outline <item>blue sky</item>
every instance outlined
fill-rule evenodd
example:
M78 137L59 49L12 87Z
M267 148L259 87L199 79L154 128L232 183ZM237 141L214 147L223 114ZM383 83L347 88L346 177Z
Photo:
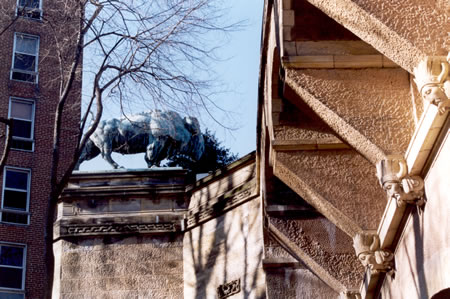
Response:
M231 111L231 117L220 119L226 127L238 128L234 130L229 130L222 127L207 117L201 117L202 130L209 128L223 144L241 157L256 149L256 118L260 47L263 0L230 0L225 2L229 9L229 16L231 21L245 20L247 25L242 30L231 33L227 42L217 53L221 60L210 67L215 71L228 92L216 95L217 102L225 109ZM130 168L146 168L142 154L124 156L117 154L113 154L113 159L120 165ZM81 165L80 170L95 170L112 169L100 156L90 161L85 162Z

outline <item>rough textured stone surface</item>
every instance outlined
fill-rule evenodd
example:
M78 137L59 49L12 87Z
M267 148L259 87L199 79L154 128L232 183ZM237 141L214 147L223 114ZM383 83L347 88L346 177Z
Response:
M286 235L331 275L348 288L357 287L363 273L363 268L359 261L354 253L352 239L324 217L308 219L293 219L277 218L271 217L270 222Z
M107 236L103 238L98 237L90 239L81 240L77 242L61 241L61 270L59 279L60 283L60 298L165 298L183 298L183 269L182 236L164 236L116 238Z
M360 155L353 150L339 150L335 151L314 151L292 152L281 152L277 154L277 161L290 169L296 173L298 177L348 217L354 221L363 229L376 229L381 218L386 202L386 196L379 184L375 172L375 168L366 160ZM360 212L365 210L365 214ZM310 204L315 205L311 201Z
M363 0L307 0L312 4L365 41L399 65L410 72L425 55L446 55L450 48L450 41L447 34L450 30L448 5L446 9L439 1L403 0L390 1L386 0L381 1Z
M425 190L427 201L423 213L419 213L415 209L409 217L395 253L396 277L387 277L384 282L381 291L383 298L397 299L418 298L430 298L440 291L450 286L450 233L450 207L449 202L450 198L448 190L450 173L450 132L447 127L447 133L442 146L425 177Z
M280 126L274 126L274 137L278 140L300 140L308 139L312 140L336 137L333 132L323 121L318 118L310 108L305 105L301 110L285 99L284 109L282 113L280 113Z
M318 100L333 111L387 154L405 152L414 129L414 125L412 121L412 107L408 74L400 69L365 69L361 70L288 70L286 76L291 78L299 87L308 91Z
M298 298L307 299L325 298L330 299L339 299L340 295L328 286L310 271L306 269L279 269L275 271L268 271L266 275L267 277L267 299L277 299L281 298L286 299L294 299Z
M185 298L217 298L217 287L223 284L237 279L241 280L241 291L232 298L265 298L265 277L262 267L263 248L262 229L260 210L260 199L257 198L238 207L222 216L216 218L186 233L183 240L184 247L183 251L184 261L184 290Z

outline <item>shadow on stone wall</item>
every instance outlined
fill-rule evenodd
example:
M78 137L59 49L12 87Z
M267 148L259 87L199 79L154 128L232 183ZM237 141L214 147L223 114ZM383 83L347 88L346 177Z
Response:
M228 298L217 293L217 287L240 279L240 291L236 294L236 298L265 298L264 277L262 270L262 226L259 196L224 213L220 211L224 206L215 206L216 217L187 232L185 236L185 268L187 253L196 277L191 277L185 274L185 297L200 298L211 298L214 291L214 298ZM208 199L217 197L217 190L230 190L237 187L232 176L228 176L226 180L220 181L220 185L213 190L212 185L205 187L204 194ZM243 184L248 183L255 178L255 167L252 172ZM186 284L188 289L194 289L193 293L186 294ZM189 252L186 251L186 237L188 241Z

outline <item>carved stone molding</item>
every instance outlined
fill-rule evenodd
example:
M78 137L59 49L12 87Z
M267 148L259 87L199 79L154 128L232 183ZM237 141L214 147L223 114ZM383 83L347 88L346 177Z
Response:
M187 226L190 228L222 214L227 211L243 203L257 195L257 190L254 182L245 185L241 188L237 188L226 193L213 201L213 202L201 205L194 210L190 210L187 217Z
M176 227L175 223L151 223L129 224L117 224L103 224L81 225L74 225L72 224L62 228L62 230L66 232L61 234L63 236L75 236L96 235L115 234L138 233L145 233L168 232L176 232Z
M409 204L415 204L421 207L424 203L424 182L422 178L418 176L408 176L407 164L405 159L399 155L392 155L378 162L377 167L377 175L381 185L386 192L389 199L391 198L395 199L399 207Z
M376 274L382 272L388 272L392 270L394 265L393 261L394 257L393 253L387 250L380 248L380 241L378 235L374 234L366 233L358 233L353 239L353 245L355 249L356 255L363 265L365 267L369 268L372 274Z
M450 87L449 68L450 52L448 58L440 57L427 57L422 61L418 65L414 70L415 82L423 100L437 106L440 114L443 114L450 109Z
M217 294L219 299L226 298L238 293L242 290L241 289L240 279L239 279L220 285L217 289Z

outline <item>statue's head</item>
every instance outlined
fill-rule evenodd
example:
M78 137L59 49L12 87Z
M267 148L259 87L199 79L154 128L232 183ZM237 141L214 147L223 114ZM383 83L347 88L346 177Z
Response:
M203 135L201 132L200 124L197 118L189 116L188 116L184 118L184 124L186 129L192 134L191 139L188 146L192 157L194 160L199 161L203 154L205 150L205 144Z
M383 189L386 191L388 198L392 198L396 200L396 202L399 202L402 198L405 192L404 191L402 185L400 181L386 181L383 185Z
M379 249L379 239L377 235L363 232L364 233L359 233L354 236L353 241L353 246L355 250L356 255L363 265L363 266L367 266L372 263L374 258L373 253L375 250Z
M192 134L197 134L201 133L200 126L198 119L194 117L188 116L184 118L184 120L186 129Z
M414 80L421 95L424 100L436 105L448 100L450 96L450 82L448 79L449 63L440 57L428 57L420 62L418 66L414 70L415 79Z
M378 162L377 167L377 175L380 183L383 188L386 192L389 199L393 198L397 201L403 196L404 192L401 181L407 174L407 167L406 162L401 155L391 155Z

